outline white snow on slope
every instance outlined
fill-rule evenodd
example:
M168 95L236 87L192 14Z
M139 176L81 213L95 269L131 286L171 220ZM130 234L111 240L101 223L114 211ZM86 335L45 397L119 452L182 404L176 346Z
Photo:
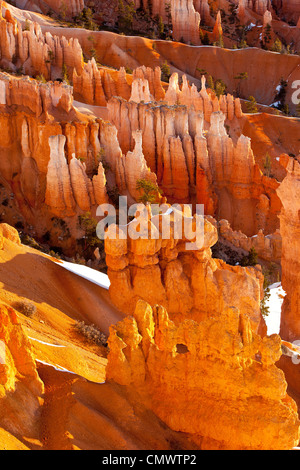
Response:
M42 341L32 337L28 336L28 338L41 344L47 345L48 346L61 348L65 348L65 346L61 345L56 345Z
M81 277L86 279L94 283L107 290L109 289L110 283L108 276L106 274L86 266L68 262L64 261L59 261L58 265L76 274Z
M280 329L281 313L281 309L284 298L286 294L282 287L280 282L273 284L269 286L270 290L270 297L267 302L267 305L269 308L270 313L265 319L267 326L267 334L270 335L275 334L279 334Z

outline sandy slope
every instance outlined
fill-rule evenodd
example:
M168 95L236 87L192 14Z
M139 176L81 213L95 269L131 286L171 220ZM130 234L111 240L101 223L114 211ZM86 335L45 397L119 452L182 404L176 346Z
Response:
M108 334L109 326L122 318L123 314L115 309L110 302L107 290L65 269L58 264L42 254L30 248L23 246L18 246L5 239L5 249L0 252L0 300L12 306L21 298L28 299L36 305L38 311L32 318L28 318L20 313L19 318L32 342L33 349L37 359L46 363L61 367L97 383L102 382L105 378L105 367L106 361L104 348L89 345L74 331L73 326L77 319L97 325L104 333Z

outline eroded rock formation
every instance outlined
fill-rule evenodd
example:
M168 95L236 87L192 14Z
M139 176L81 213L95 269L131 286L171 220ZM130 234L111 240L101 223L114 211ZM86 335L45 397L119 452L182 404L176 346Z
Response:
M216 111L210 106L209 115L204 104L204 109L210 118L210 128L205 136L204 131L207 122L202 112L182 105L166 106L167 105L129 102L115 97L108 104L109 120L116 126L121 149L125 153L132 150L134 143L131 136L135 130L140 129L143 133L143 152L148 165L152 171L156 173L159 186L163 189L165 195L172 202L186 203L196 201L205 205L205 214L213 215L218 211L220 217L229 221L234 230L241 230L247 235L252 235L260 229L264 229L270 233L276 230L277 218L281 205L275 191L279 184L274 180L263 175L255 161L249 138L241 135L235 145L224 127L226 115L220 111Z
M23 29L22 24L12 17L9 10L3 7L3 2L0 2L0 65L15 72L22 68L22 72L31 76L41 75L47 80L52 79L61 78L64 66L69 76L72 76L74 68L79 75L83 69L83 56L81 47L77 38L73 38L68 40L64 37L53 36L48 32L43 34L40 26L36 23L29 22L29 28ZM3 10L5 13L3 17Z
M140 215L138 222L133 221L128 227L120 226L115 234L115 225L109 228L105 242L106 259L110 281L110 296L115 305L124 312L133 314L137 300L141 298L153 305L158 303L165 307L173 320L182 321L187 318L202 321L209 315L214 317L219 315L230 306L234 306L245 314L249 315L254 330L257 331L261 326L260 303L263 277L259 268L245 268L228 266L221 260L212 259L210 247L214 245L218 238L216 229L206 218L190 215L180 219L183 213L173 208L170 214L153 216L149 213ZM141 226L140 235L132 235L139 222ZM170 233L165 227L166 222L170 224Z
M82 211L86 212L90 211L92 206L96 203L100 204L108 202L106 190L106 181L102 164L100 161L97 174L91 182L86 173L86 165L73 155L69 165L65 155L66 136L60 135L49 137L50 157L47 173L47 182L45 198L45 203L50 207L52 212L59 217L68 217L76 215L76 204Z
M239 98L234 98L231 94L221 95L219 98L213 93L206 88L206 80L204 75L202 79L201 89L199 93L195 84L189 84L185 75L182 78L182 87L179 86L179 78L177 72L171 76L169 86L165 96L164 101L169 105L184 105L197 111L203 112L206 122L210 123L210 120L212 112L221 111L225 114L226 118L231 122L235 117L239 118L243 115Z
M171 0L171 12L173 28L173 37L175 41L183 41L190 44L196 45L200 44L199 28L201 19L200 14L196 11L194 7L193 0Z
M273 262L281 262L282 246L282 239L279 228L274 234L264 235L263 231L259 230L258 234L252 237L248 237L240 231L233 231L228 221L224 220L219 221L220 236L237 248L241 248L247 252L254 248L260 258Z
M290 449L297 444L299 437L299 423L295 404L285 391L287 386L283 373L274 365L281 355L281 338L277 335L261 338L252 331L251 322L245 311L232 306L223 307L221 311L212 316L211 312L198 323L187 319L176 325L171 321L165 308L158 306L152 307L144 301L138 301L132 316L110 328L107 379L116 382L133 390L136 399L148 403L153 412L172 429L189 434L191 440L197 443L200 449Z
M33 80L28 77L16 78L5 73L0 73L0 105L9 107L14 106L28 108L36 117L40 117L42 113L48 113L55 109L61 112L65 111L67 114L71 111L73 104L73 88L65 83L55 82L41 83Z

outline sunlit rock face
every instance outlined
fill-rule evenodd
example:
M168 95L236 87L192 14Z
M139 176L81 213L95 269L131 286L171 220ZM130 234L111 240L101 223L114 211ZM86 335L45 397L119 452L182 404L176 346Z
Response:
M232 267L221 261L212 258L210 248L218 241L217 230L206 218L192 217L172 208L171 215L160 215L142 214L138 220L141 225L142 235L138 239L134 234L136 221L131 222L128 227L119 227L115 233L115 226L110 227L105 240L106 259L110 281L110 295L113 302L121 311L131 314L134 312L136 302L141 298L153 305L159 303L167 309L172 319L182 321L186 318L203 321L208 315L218 316L225 309L233 305L248 315L256 332L261 327L262 321L260 310L263 277L260 268L243 268L239 266ZM169 239L166 235L166 223L170 223ZM181 232L178 232L178 220L182 223Z
M300 245L299 247L300 226L299 221L300 201L299 197L300 193L300 168L299 159L290 158L286 155L282 155L281 162L287 171L287 175L279 187L277 192L283 204L283 208L280 217L280 231L282 238L282 257L281 261L282 267L282 285L287 294L284 300L281 319L281 336L290 341L299 340L300 336L300 323L299 319L300 307L299 272L299 255Z
M132 315L110 328L107 380L116 382L134 391L135 400L148 404L154 413L172 429L186 433L202 449L291 449L299 439L299 423L295 404L286 393L286 385L284 374L274 365L281 355L281 340L278 335L262 338L253 333L249 317L234 307L224 307L223 311L215 316L208 316L199 323L187 319L176 325L171 321L165 308L158 306L152 307L144 301L139 301Z

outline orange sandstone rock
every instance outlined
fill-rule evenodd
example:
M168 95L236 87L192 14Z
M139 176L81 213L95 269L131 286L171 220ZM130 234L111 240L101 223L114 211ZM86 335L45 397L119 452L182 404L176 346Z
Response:
M109 292L113 303L122 311L132 314L137 301L141 298L150 303L159 303L168 309L171 318L181 321L187 317L202 321L208 315L217 316L227 306L234 306L249 315L254 329L259 329L261 322L260 308L261 290L263 277L259 268L245 268L228 266L220 260L212 259L210 249L217 241L217 229L205 218L193 218L173 209L169 215L160 215L154 216L142 214L137 221L131 222L128 227L120 227L121 232L128 231L128 238L114 234L114 226L106 233L105 247L109 278L111 283ZM140 235L132 240L131 231L138 228L142 226ZM170 233L164 226L165 221L170 222ZM199 233L199 238L195 238L195 233ZM196 242L192 245L187 245L191 242ZM183 219L177 218L183 215Z
M299 248L299 239L300 233L299 218L300 202L299 204L300 178L300 168L299 157L295 159L282 154L281 162L287 171L287 175L277 190L279 196L283 205L280 217L280 231L282 238L282 258L281 262L282 268L282 285L287 294L283 302L281 321L281 334L284 339L291 342L300 338L299 307L300 292L299 287L299 261L300 257Z
M43 384L38 375L35 362L29 341L17 319L16 312L11 308L1 305L0 308L0 411L0 426L16 436L34 439L38 438L39 428L39 422L41 399L43 392Z
M281 355L281 340L278 335L262 338L252 332L250 318L233 306L225 308L215 316L208 316L198 323L189 319L184 320L177 325L171 321L165 308L159 305L152 308L145 301L138 301L132 317L128 317L110 328L107 379L118 383L133 391L137 400L147 404L157 416L171 428L179 432L187 433L192 441L197 442L200 449L291 449L297 444L299 437L299 422L295 404L285 391L287 386L283 373L274 365Z

